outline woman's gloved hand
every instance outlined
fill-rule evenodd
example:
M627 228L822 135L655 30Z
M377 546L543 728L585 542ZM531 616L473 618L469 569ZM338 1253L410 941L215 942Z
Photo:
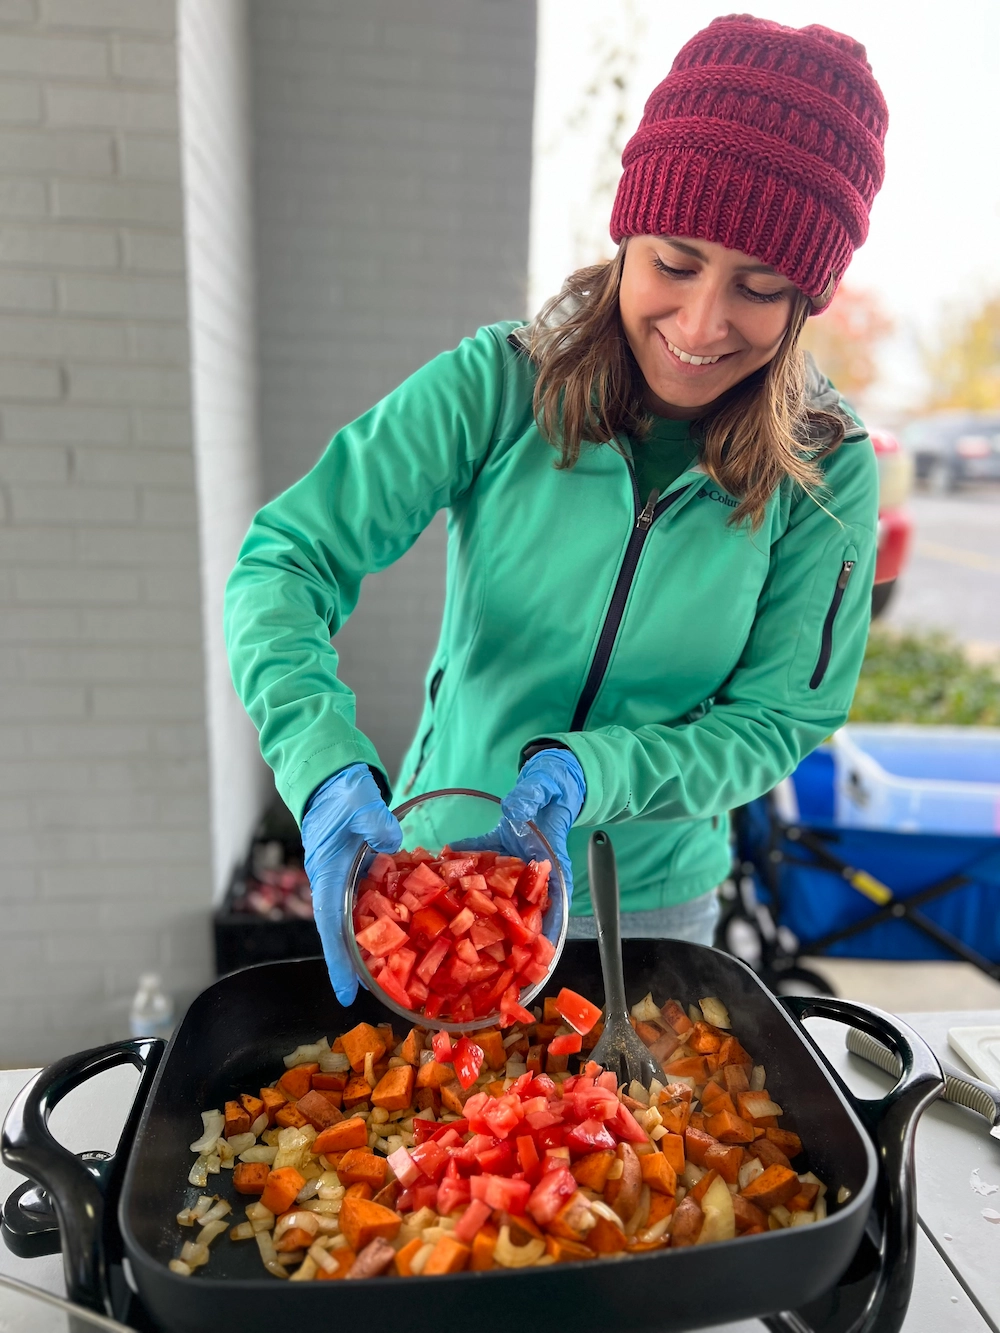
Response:
M578 760L569 749L554 748L538 752L523 765L516 782L501 803L501 816L496 828L486 835L454 843L454 850L497 850L507 855L524 856L526 839L530 856L531 832L526 826L528 821L533 822L545 838L560 863L570 902L573 894L572 868L567 848L567 836L582 807L586 792L585 778ZM537 856L545 856L539 844Z
M309 801L300 827L305 855L304 867L310 883L314 913L332 985L341 1005L351 1005L358 991L358 980L344 942L342 924L345 885L355 857L363 841L379 852L394 852L401 847L402 835L398 820L391 814L367 765L357 762L333 775L314 792Z

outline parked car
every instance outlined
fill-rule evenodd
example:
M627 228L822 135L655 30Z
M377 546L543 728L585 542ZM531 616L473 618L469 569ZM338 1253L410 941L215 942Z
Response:
M951 411L933 414L913 421L901 431L901 441L906 451L913 458L918 479L925 482L931 491L943 494L954 490L963 483L986 480L1000 480L1000 415L993 413L979 413L964 411Z
M899 440L887 431L870 429L869 433L875 449L879 473L879 500L878 545L875 579L872 596L872 616L877 617L885 610L891 598L898 578L908 558L914 522L905 505L912 489L913 479L913 460L901 447Z

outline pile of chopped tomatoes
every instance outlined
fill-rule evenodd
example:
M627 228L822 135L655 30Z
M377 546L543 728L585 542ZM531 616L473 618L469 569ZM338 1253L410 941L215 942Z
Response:
M764 1074L731 1031L728 1010L713 997L686 1011L672 999L660 1008L649 995L631 1010L635 1029L661 1064L665 1081L619 1088L614 1075L587 1058L601 1031L599 1008L565 988L505 1035L497 1026L459 1037L414 1026L402 1041L389 1025L358 1024L329 1045L326 1039L285 1056L286 1072L272 1085L202 1114L205 1130L191 1150L200 1153L188 1179L199 1188L231 1166L234 1197L244 1196L247 1217L229 1230L233 1241L255 1240L268 1273L303 1281L384 1276L411 1276L528 1267L680 1248L803 1225L826 1217L826 1186L798 1162L804 1148L797 1134L777 1123L784 1113L766 1090ZM228 1227L229 1200L205 1194L177 1216L192 1236L169 1267L185 1277L209 1261L210 1241Z
M399 1006L425 1016L463 1024L499 1011L501 1027L534 1019L520 1004L521 989L544 981L554 957L555 947L541 931L549 902L550 861L530 861L489 851L461 852L445 848L438 857L421 848L376 856L355 893L353 925L361 955L377 985Z

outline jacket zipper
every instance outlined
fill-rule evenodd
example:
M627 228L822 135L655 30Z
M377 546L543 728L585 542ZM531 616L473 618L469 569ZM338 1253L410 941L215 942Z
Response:
M659 492L655 489L650 492L644 507L640 508L638 488L633 468L630 463L629 468L633 489L635 520L588 674L574 711L570 727L571 732L582 730L591 707L603 681L627 604L632 584L642 550L652 525L665 511L689 489L686 485L658 502Z
M428 756L428 746L434 730L433 718L421 741L417 764L403 791L403 796L408 795L415 783L423 767ZM444 667L440 666L432 678L429 688L429 700L432 712L435 705L438 692L443 679Z
M834 623L852 573L855 564L854 560L847 560L842 563L832 599L823 626L819 658L808 687L813 690L818 689L824 678L831 658Z

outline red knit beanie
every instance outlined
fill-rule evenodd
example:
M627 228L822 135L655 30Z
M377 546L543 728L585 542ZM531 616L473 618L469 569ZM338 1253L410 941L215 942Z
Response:
M850 37L818 25L795 29L747 15L719 17L682 47L667 76L648 98L640 126L624 149L623 168L611 219L611 235L617 244L624 236L657 234L699 238L744 252L776 269L813 300L814 313L828 305L854 251L867 237L870 208L884 175L883 145L888 117L885 101L868 65L864 47Z

